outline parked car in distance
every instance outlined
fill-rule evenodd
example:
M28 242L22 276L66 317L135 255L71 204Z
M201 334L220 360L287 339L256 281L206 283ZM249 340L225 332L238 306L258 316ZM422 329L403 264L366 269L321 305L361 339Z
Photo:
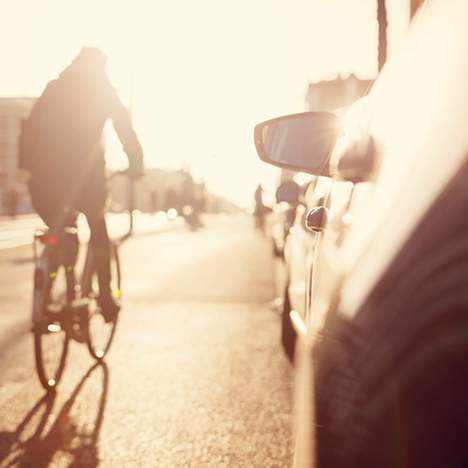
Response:
M275 202L268 216L267 223L267 231L272 243L272 252L274 256L282 258L284 254L284 249L286 241L295 218L295 214L302 188L300 184L292 179L281 182L276 190L275 197Z
M386 64L367 98L355 104L345 118L323 113L296 114L258 124L254 137L258 153L265 162L319 176L306 193L304 208L296 213L295 234L288 237L286 254L297 248L288 261L299 262L286 294L291 306L292 325L299 338L296 348L297 388L296 395L297 433L294 467L343 468L439 468L468 466L468 404L468 214L468 28L468 2L461 0L431 0L415 18L403 49Z

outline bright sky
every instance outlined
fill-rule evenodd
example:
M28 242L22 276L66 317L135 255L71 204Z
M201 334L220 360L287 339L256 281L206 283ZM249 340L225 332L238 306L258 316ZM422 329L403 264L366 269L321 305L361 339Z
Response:
M17 0L0 3L0 55L2 62L0 81L0 95L39 95L49 80L57 76L85 44L98 46L109 56L108 73L124 102L132 102L134 123L143 145L147 166L179 169L185 161L196 175L203 178L211 189L243 205L251 201L255 185L260 182L271 186L278 173L257 159L251 135L255 123L275 116L304 111L304 97L308 81L333 78L339 73L346 75L352 72L363 78L375 77L377 48L376 0L149 0L145 1L93 0ZM407 25L408 0L387 0L389 15L389 37L390 53L399 45ZM110 137L109 165L122 164L125 160L114 138Z

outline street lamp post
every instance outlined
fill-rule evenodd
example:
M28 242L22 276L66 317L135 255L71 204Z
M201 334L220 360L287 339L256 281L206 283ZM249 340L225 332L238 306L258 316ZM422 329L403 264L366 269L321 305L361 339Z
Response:
M419 8L425 1L426 0L410 0L410 21L416 13Z
M378 71L380 72L384 65L386 61L387 57L387 12L386 7L385 0L377 0L377 10L378 32Z

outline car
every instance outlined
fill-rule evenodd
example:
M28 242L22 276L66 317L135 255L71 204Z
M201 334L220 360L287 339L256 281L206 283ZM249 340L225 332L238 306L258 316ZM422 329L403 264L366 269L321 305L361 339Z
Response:
M255 126L254 139L260 157L269 164L317 175L305 196L293 227L299 232L288 237L286 255L294 255L299 264L289 286L292 325L297 337L295 356L296 380L296 428L295 467L393 468L398 467L425 468L468 467L468 117L468 28L468 2L461 0L429 0L413 22L403 47L385 66L368 94L340 118L332 113L301 113L270 120ZM303 302L293 299L297 288Z
M275 195L275 202L267 216L266 224L266 228L268 235L271 239L272 245L272 254L276 257L283 258L286 241L294 221L299 198L302 188L300 183L291 178L283 181L278 186Z

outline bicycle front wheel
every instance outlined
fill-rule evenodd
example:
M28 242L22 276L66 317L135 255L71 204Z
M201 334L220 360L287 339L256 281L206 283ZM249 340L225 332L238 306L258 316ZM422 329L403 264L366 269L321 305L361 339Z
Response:
M90 288L88 293L89 305L88 328L88 338L87 343L89 351L96 360L102 360L109 350L115 334L118 318L108 322L105 320L98 302L99 295L98 276L95 268L93 267ZM110 249L111 283L112 296L121 301L121 275L120 264L116 245L111 244Z
M56 269L36 268L35 275L35 288L34 307L40 307L40 320L35 321L33 325L35 360L37 372L41 385L48 391L54 390L59 382L64 370L68 351L69 337L66 324L67 316L67 300L71 286L67 280L66 269L62 266Z

